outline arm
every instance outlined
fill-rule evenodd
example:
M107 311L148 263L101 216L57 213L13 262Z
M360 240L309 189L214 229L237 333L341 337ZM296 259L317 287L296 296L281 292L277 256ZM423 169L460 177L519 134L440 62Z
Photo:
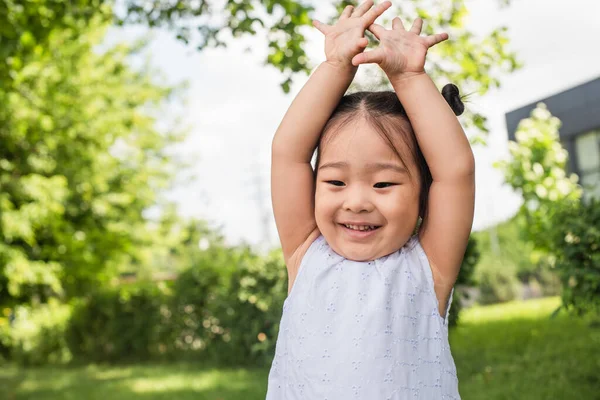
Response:
M349 86L356 73L356 68L343 68L324 62L316 70L294 100L284 117L272 141L271 187L273 210L286 264L292 255L316 228L314 213L314 183L313 170L310 162L322 130L333 111Z
M367 0L355 9L351 6L346 7L336 24L330 26L314 20L314 24L325 36L325 50L327 61L320 65L294 100L277 130L272 143L271 190L274 215L287 267L295 265L302 245L317 229L314 213L314 181L313 172L310 162L323 128L353 79L358 68L350 63L353 56L363 51L369 42L364 36L365 29L392 4L388 0L373 8L373 0Z
M423 73L396 79L391 82L411 122L420 147L430 169L433 180L429 193L428 215L419 234L421 243L437 276L436 284L445 288L448 294L457 278L467 244L473 221L475 188L475 168L474 157L468 140L457 118L428 75Z
M388 30L375 23L368 28L380 41L380 46L375 50L358 54L353 58L353 66L365 63L377 63L384 70L405 110L412 125L418 142L432 174L433 181L429 193L428 214L419 233L421 243L427 255L433 273L436 292L441 305L439 313L444 314L445 303L458 275L466 247L473 220L475 187L474 180L474 159L469 143L461 126L453 112L424 70L425 56L429 48L447 39L448 35L444 33L421 37L422 20L417 18L408 32L397 16L392 22L392 29Z

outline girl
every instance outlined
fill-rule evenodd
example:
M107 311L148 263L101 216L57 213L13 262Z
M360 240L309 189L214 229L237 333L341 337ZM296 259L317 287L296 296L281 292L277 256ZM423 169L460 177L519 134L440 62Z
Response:
M355 8L348 6L333 27L314 20L315 27L325 35L325 59L294 100L277 131L272 144L272 202L289 278L288 296L284 303L275 355L268 379L267 400L298 399L314 400L357 399L372 400L395 399L459 399L457 375L448 340L448 309L472 224L474 208L474 158L467 139L455 115L464 111L455 86L446 85L441 96L423 68L428 48L449 38L443 34L420 37L422 22L419 18L407 32L398 17L393 20L391 31L373 22L392 4L387 1L375 6L368 0ZM360 64L377 63L389 78L395 92L360 92L343 97ZM376 50L362 52L367 45L366 28L381 42ZM315 147L318 155L314 173L310 163Z

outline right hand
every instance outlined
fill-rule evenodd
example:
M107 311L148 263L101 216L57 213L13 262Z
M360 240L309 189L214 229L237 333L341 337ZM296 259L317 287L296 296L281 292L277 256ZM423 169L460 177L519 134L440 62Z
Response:
M352 63L353 57L363 51L368 44L368 40L364 35L366 29L373 24L376 19L386 10L391 6L391 1L385 1L377 6L373 7L373 0L367 0L355 8L352 6L347 6L343 11L335 25L328 25L314 19L313 25L321 32L325 35L325 46L326 62L337 67L346 68L356 68Z

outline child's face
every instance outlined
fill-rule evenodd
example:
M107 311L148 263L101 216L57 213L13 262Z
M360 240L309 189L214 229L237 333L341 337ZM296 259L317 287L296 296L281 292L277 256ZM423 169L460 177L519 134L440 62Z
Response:
M397 170L369 168L372 163L385 163L404 169L398 157L377 132L362 118L341 128L322 149L316 183L315 212L317 226L333 250L345 258L356 261L369 261L393 253L402 247L413 233L418 218L420 185L418 170L405 144L398 138L394 144L412 175ZM348 223L363 224L378 226L375 230L368 232L361 232L343 226ZM326 167L332 163L345 163L341 166Z

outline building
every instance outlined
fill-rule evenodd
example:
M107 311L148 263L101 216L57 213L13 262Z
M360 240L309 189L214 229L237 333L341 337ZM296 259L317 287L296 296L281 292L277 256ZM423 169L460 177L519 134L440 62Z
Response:
M519 121L530 116L531 112L539 102L545 103L550 113L560 119L562 123L559 133L561 142L569 153L568 170L579 175L579 182L584 188L586 195L594 195L600 198L600 77L551 96L534 102L506 114L506 121L509 139L515 141L515 134Z

